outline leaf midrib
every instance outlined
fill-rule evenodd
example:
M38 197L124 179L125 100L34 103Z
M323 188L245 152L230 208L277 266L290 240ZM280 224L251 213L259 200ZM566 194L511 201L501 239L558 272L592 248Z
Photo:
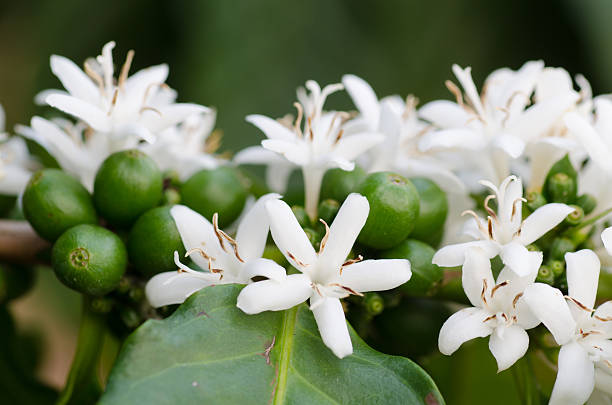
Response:
M296 306L288 310L284 311L282 325L282 329L278 344L280 355L278 378L274 399L274 405L283 405L286 392L287 381L289 366L294 344L295 328L297 318L298 306Z

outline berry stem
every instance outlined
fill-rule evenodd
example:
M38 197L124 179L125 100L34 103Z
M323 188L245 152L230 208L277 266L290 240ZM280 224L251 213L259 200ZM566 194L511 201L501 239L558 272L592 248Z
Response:
M0 259L9 260L13 262L26 263L36 262L36 254L49 246L49 243L40 238L31 227L27 221L1 219L0 222Z

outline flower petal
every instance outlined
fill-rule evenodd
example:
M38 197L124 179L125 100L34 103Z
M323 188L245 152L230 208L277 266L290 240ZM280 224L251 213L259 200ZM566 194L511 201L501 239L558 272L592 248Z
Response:
M295 141L296 137L295 133L290 129L284 126L277 121L268 117L261 115L249 115L246 117L246 121L254 125L261 130L265 134L267 138L272 139L282 140L289 141Z
M419 141L418 148L424 152L432 150L448 149L455 148L469 150L481 150L487 145L487 141L482 132L475 130L459 128L455 129L448 129L429 132L423 135Z
M420 117L428 121L441 128L456 128L465 126L469 122L472 117L466 111L466 110L454 102L446 100L435 100L424 105L419 109L418 113Z
M589 357L588 353L576 341L562 346L559 353L557 377L552 392L549 405L558 405L581 404L585 403L590 396L594 388L595 381L594 370L594 366Z
M272 236L277 246L293 266L302 271L308 268L308 265L313 265L317 260L317 255L308 238L299 224L290 207L282 200L274 199L266 202L266 208L270 222L270 228Z
M295 166L289 162L283 159L283 162L278 164L270 164L266 170L266 183L270 190L279 193L284 193L287 189L290 177L292 173L295 169Z
M595 302L597 291L600 269L600 262L596 254L592 250L584 249L577 252L569 253L565 253L567 283L569 296L570 296L589 308L593 308Z
M238 226L236 236L236 240L238 247L238 251L243 260L247 261L260 258L264 251L269 231L269 221L265 205L269 200L282 198L279 194L271 193L260 197L257 201L244 216Z
M494 258L499 252L499 246L493 242L486 240L474 241L449 245L445 246L437 251L433 257L432 263L442 267L454 267L463 265L466 253L470 248L475 247L482 249L488 258Z
M504 264L512 269L518 276L522 277L537 272L542 260L541 257L541 252L529 252L526 247L520 243L513 241L503 246L500 256Z
M601 238L605 248L608 253L608 254L612 255L612 227L607 227L601 234Z
M502 134L494 138L492 142L492 146L500 149L504 151L510 157L515 159L521 156L524 150L525 146L525 142L516 136L506 134Z
M352 264L343 268L342 273L339 278L339 284L348 287L357 292L380 291L388 290L396 287L408 281L412 275L409 261L402 259L380 259L376 260L367 260Z
M223 284L223 280L219 280L219 275L201 272L201 276L197 276L190 273L179 273L175 271L170 271L157 274L148 281L145 288L145 293L150 304L154 307L159 307L167 305L183 303L191 294L207 286L215 284Z
M247 262L242 268L240 272L240 279L247 280L257 276L262 276L274 281L281 282L286 280L287 276L285 268L281 266L272 260L264 258L258 258Z
M95 102L99 97L99 92L96 86L88 76L74 63L65 57L56 55L52 55L50 58L50 64L53 74L58 77L64 87L72 96L88 102Z
M260 144L266 149L279 154L283 156L292 163L299 166L307 165L308 161L309 155L304 149L304 144L278 139L265 139Z
M529 345L529 338L527 332L521 327L515 324L508 327L500 326L497 328L503 328L503 331L495 330L491 335L489 342L489 348L497 362L498 368L498 372L505 370L512 366L516 361L525 355Z
M327 297L321 297L316 294L312 296L310 304L322 339L325 345L339 358L343 358L353 353L352 343L350 337L342 305L339 299Z
M351 193L344 201L331 225L327 241L324 246L319 258L326 267L333 271L338 271L346 259L367 219L369 212L369 204L367 198L357 193Z
M484 304L482 298L484 294L494 287L494 281L491 269L491 264L489 259L481 249L473 247L467 250L465 257L465 262L462 271L462 284L467 297L475 307L482 307Z
M562 294L558 289L554 288L549 285L540 283L536 283L527 287L524 292L522 298L530 308L532 312L547 328L553 336L558 344L562 345L567 343L574 337L576 325L569 308Z
M109 132L112 127L111 122L107 114L97 107L75 97L59 94L52 94L46 97L47 104L76 117L84 121L97 131L105 132Z
M518 239L523 245L528 245L534 242L565 219L574 209L566 204L554 203L549 203L537 209L524 220L521 226L521 232Z
M238 296L237 301L237 307L247 314L256 314L265 311L277 311L289 309L305 301L311 296L313 291L310 285L310 280L306 275L300 274L294 274L286 277L286 279L280 282L272 279L255 282L244 287Z
M333 151L333 154L349 161L352 161L374 146L381 143L385 138L383 134L377 133L361 133L343 137L338 141Z
M378 124L380 110L377 96L371 86L364 80L352 74L347 74L342 77L343 85L361 114L363 115L371 126L371 129L375 129Z
M598 166L609 174L612 173L612 160L609 159L610 151L604 140L586 120L576 113L572 112L567 114L564 119L565 124L571 133L582 145L586 150L590 157Z
M438 342L440 352L446 355L451 355L465 342L478 337L485 337L490 335L492 330L484 321L489 315L489 313L479 308L472 307L460 310L447 319L440 331Z

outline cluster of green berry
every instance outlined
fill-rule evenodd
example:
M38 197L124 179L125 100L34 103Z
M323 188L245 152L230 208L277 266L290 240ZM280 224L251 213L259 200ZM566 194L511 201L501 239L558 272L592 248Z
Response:
M111 154L98 169L91 195L79 181L59 169L45 169L33 174L23 194L23 213L36 232L43 238L53 243L50 262L57 277L64 285L93 298L89 301L95 313L117 313L108 319L119 319L130 331L151 315L152 310L146 303L143 286L146 281L155 274L176 269L173 259L173 252L185 253L181 238L170 214L170 206L180 201L209 218L218 211L223 225L237 219L244 206L247 195L246 185L236 168L225 167L197 172L182 184L172 173L162 173L152 159L140 150L127 150Z

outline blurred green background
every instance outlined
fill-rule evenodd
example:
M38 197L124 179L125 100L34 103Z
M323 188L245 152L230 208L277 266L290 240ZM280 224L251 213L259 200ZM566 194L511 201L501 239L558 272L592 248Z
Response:
M262 135L243 120L246 114L260 113L276 117L291 112L296 87L313 78L323 84L338 82L344 73L354 73L366 79L380 95L414 93L424 102L449 95L443 84L451 75L451 64L471 65L478 86L492 69L504 66L517 68L529 59L543 59L548 66L563 66L573 75L581 72L591 81L595 94L609 92L612 85L612 40L612 2L605 0L519 0L503 2L485 0L375 1L358 0L264 1L176 1L113 0L90 2L74 0L38 0L17 2L2 0L0 4L0 101L6 109L8 129L17 123L28 123L31 115L44 111L32 103L33 96L42 89L61 87L48 66L49 56L54 53L66 56L80 64L88 57L97 55L106 41L114 40L118 43L114 53L116 65L122 64L128 49L136 49L133 71L156 63L170 64L169 84L179 91L179 100L199 103L218 108L218 127L225 133L223 149L233 151L258 142ZM494 395L498 404L518 403L510 373L497 374L493 359L486 353L486 345L480 342L462 349L451 359L438 356L420 360L433 374L449 404L489 404ZM66 325L77 319L78 305L72 296L64 294L61 303L47 305L53 299L44 291L54 278L45 276L46 284L40 286L27 301L65 312L66 302L73 303ZM330 108L351 108L348 96L341 94L330 98ZM23 317L28 318L27 304L17 310ZM402 331L410 341L410 331Z

